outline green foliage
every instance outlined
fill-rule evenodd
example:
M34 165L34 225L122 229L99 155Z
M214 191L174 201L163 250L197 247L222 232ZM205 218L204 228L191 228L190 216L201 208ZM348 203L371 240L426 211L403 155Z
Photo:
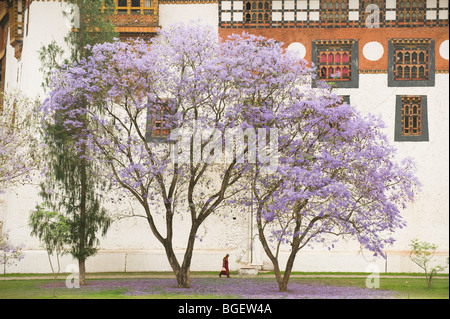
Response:
M64 51L62 47L58 45L54 38L48 46L42 46L38 52L40 61L41 61L41 65L39 69L43 74L43 82L41 85L45 90L50 86L52 74L52 71L58 68L63 63L63 57ZM68 63L67 59L65 62Z
M22 247L13 245L10 241L8 232L0 236L0 265L2 264L4 265L3 274L6 274L6 266L10 266L23 259ZM1 234L1 229L0 232Z
M29 225L32 230L30 235L38 237L43 244L46 250L49 255L55 254L60 255L64 254L66 245L69 241L70 235L69 231L70 229L70 221L65 216L49 210L45 204L38 204L35 209L30 215L29 220Z
M70 234L70 221L63 215L53 211L48 210L47 205L43 204L38 204L35 209L30 215L29 220L29 225L32 230L31 235L38 237L45 247L54 278L53 293L53 297L56 297L56 280L60 272L60 258L66 251L66 246L69 242ZM51 257L51 255L56 255L57 268L54 267Z
M111 223L111 219L101 204L100 189L106 187L96 179L95 171L100 168L94 166L88 159L89 154L77 152L73 146L78 142L71 138L72 134L64 128L64 114L57 114L51 123L45 123L42 133L46 147L46 154L49 161L46 181L41 184L41 197L46 201L49 208L62 213L67 217L69 234L65 240L72 248L68 249L72 256L82 262L97 252L98 241L97 234L105 235ZM65 52L54 40L47 46L42 47L39 52L41 63L41 70L44 74L43 88L48 88L51 84L52 71L77 62L89 55L89 48L97 43L109 42L118 37L115 27L110 19L110 15L115 9L115 0L69 0L72 10L68 15L72 20L73 28L65 39L70 49L70 58L63 60ZM83 104L82 99L78 103ZM79 275L83 276L81 270Z
M79 22L66 38L66 42L71 46L71 61L79 61L79 59L89 55L89 46L92 46L98 43L110 42L111 41L119 36L117 31L115 31L115 27L110 18L111 14L115 11L115 0L69 0L68 3L75 4L77 9L72 12L73 20L79 12Z
M424 270L427 283L429 288L433 287L432 286L432 280L433 276L437 274L437 272L444 271L448 266L448 257L447 260L447 265L432 265L431 262L435 254L435 250L439 247L435 244L424 241L420 241L417 239L412 239L410 246L411 248L410 257L412 261Z

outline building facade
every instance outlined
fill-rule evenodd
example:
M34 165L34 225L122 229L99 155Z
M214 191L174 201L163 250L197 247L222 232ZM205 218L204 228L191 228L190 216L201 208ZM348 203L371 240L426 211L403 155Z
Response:
M396 233L396 243L386 251L387 259L374 259L360 250L356 242L343 238L331 252L319 246L301 251L298 255L293 271L364 271L374 263L380 271L420 271L409 259L409 241L416 238L438 244L437 258L448 257L449 245L449 90L449 61L448 0L407 1L399 0L249 0L245 1L197 0L116 0L117 7L113 19L121 38L137 37L148 38L154 36L157 28L181 21L197 21L212 26L221 37L244 32L254 33L283 42L285 47L317 66L317 78L334 82L337 92L363 113L381 114L386 124L385 132L398 150L398 157L412 156L417 164L419 178L423 185L422 191L403 213L408 226ZM0 4L0 89L5 92L18 90L32 98L44 98L38 50L53 40L64 46L64 38L72 27L68 5L62 1L26 0L2 0ZM250 208L247 213L223 212L208 219L198 234L203 239L197 243L192 263L192 270L219 270L223 255L230 253L231 269L251 265L270 269L270 264L255 235L253 218ZM87 271L170 271L163 247L153 238L146 222L138 219L122 219L116 221L106 237L102 240L100 253L87 261ZM49 272L47 256L35 238L31 238L27 224L29 214L39 200L36 187L29 185L16 189L9 189L0 195L0 229L8 232L14 244L24 244L25 258L17 266L9 268L8 272ZM187 232L180 226L176 244L182 253ZM69 257L65 257L64 264L75 263ZM113 207L114 211L119 212L121 207Z

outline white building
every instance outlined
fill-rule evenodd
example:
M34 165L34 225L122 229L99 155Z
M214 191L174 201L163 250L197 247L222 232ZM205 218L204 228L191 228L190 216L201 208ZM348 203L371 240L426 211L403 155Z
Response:
M331 252L321 247L302 250L297 257L293 271L365 271L372 262L382 271L402 272L421 271L409 258L409 242L415 238L438 244L438 258L448 257L449 247L449 71L448 0L408 1L379 0L369 1L342 0L338 1L318 0L249 0L245 1L197 0L117 0L118 8L114 20L122 36L152 36L157 27L164 27L176 22L198 20L215 28L220 36L224 36L245 30L284 42L287 47L318 66L320 77L326 80L338 67L345 70L336 90L360 110L382 115L387 125L386 132L396 147L400 157L412 156L416 161L423 190L403 214L409 226L396 233L397 242L387 253L388 259L372 259L371 254L360 254L357 242L341 241ZM70 19L62 13L70 11L62 1L2 0L0 4L0 91L19 90L31 98L44 98L38 49L54 40L64 46L64 38L71 28ZM230 253L231 271L247 265L270 268L270 263L259 244L250 211L245 215L229 212L208 218L198 235L203 238L196 243L191 270L220 270L222 256ZM114 223L106 237L102 239L100 253L87 260L87 271L171 271L163 247L152 235L144 219L123 219ZM37 189L30 185L0 193L0 232L8 231L14 244L24 244L25 258L16 266L8 268L8 272L49 272L48 260L37 239L29 236L28 216L39 200ZM402 108L408 103L417 105L421 110L421 114L409 114L417 120L406 126L402 120ZM183 227L180 227L175 246L184 252ZM337 61L336 54L351 56L347 61ZM76 262L66 255L63 266Z

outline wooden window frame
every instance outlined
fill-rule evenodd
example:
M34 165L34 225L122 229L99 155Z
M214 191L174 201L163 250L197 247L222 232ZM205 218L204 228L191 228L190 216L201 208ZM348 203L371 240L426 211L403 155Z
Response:
M395 135L394 140L399 142L414 141L429 141L428 126L427 96L417 95L418 96L398 95L396 97Z
M358 88L359 84L358 63L358 40L315 40L312 44L312 60L317 68L317 80L321 80L327 82L333 82L335 87L340 88ZM336 70L341 71L341 76L339 78L335 78L328 76L330 67L335 75ZM324 66L327 71L327 75L325 79L322 72ZM347 74L345 77L343 72L344 68L348 68ZM322 58L325 53L327 59L324 63ZM344 54L347 54L347 58L344 63ZM338 54L340 58L338 63L336 62ZM317 83L312 83L315 88ZM330 60L330 55L333 59Z
M270 24L272 20L271 14L272 8L272 1L268 0L247 0L243 2L243 20L245 24L263 24L265 23Z
M320 20L322 25L340 25L338 24L347 25L349 18L349 7L348 0L321 0L320 3Z
M146 0L114 0L116 1L116 7L115 14L128 14L137 15L150 14L154 13L156 9L154 3L156 2L153 0L151 2L151 6L146 6ZM137 6L134 2L139 1L139 5ZM126 5L125 6L122 4L126 3Z
M426 11L427 9L426 0L397 0L397 4L396 9L398 14L396 15L398 23L402 24L406 24L408 25L413 24L426 25Z
M174 104L175 106L174 100L170 99L165 99L161 103L151 104L149 103L147 107L147 123L146 138L147 142L154 142L159 143L170 142L169 138L171 131L168 124L169 122L167 116L173 114L175 109Z
M388 43L388 87L424 87L435 86L435 40L431 39L390 39ZM424 67L424 76L420 78L420 68ZM425 54L423 63L420 60L420 54ZM416 55L416 61L413 61L414 52ZM409 59L405 59L405 54L408 54ZM414 78L413 73L414 67L416 76Z

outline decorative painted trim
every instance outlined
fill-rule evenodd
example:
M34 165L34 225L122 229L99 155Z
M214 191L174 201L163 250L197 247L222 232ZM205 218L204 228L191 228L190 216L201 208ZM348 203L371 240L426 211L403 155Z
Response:
M14 48L15 54L16 59L20 60L22 51L24 31L25 20L26 0L17 0L13 1L11 6L6 8L7 12L9 15L10 44Z
M415 19L400 21L397 17L398 11L405 11L400 10L400 0L375 0L363 1L349 0L347 6L343 9L337 10L330 10L324 7L324 2L317 0L273 0L271 8L267 13L273 18L265 24L247 22L241 17L245 16L245 3L259 0L248 0L244 1L238 0L218 0L219 8L219 27L224 28L369 28L412 27L425 27L448 26L448 3L446 4L441 0L438 5L439 9L434 10L434 15L428 14L429 8L425 7L414 9ZM336 20L330 21L329 16L332 12L341 14L340 18ZM420 13L421 19L417 19ZM366 20L370 20L369 26Z
M190 4L207 3L217 3L220 1L218 0L160 0L159 3L162 4Z
M387 74L388 72L388 70L365 70L359 69L359 73L362 74Z

